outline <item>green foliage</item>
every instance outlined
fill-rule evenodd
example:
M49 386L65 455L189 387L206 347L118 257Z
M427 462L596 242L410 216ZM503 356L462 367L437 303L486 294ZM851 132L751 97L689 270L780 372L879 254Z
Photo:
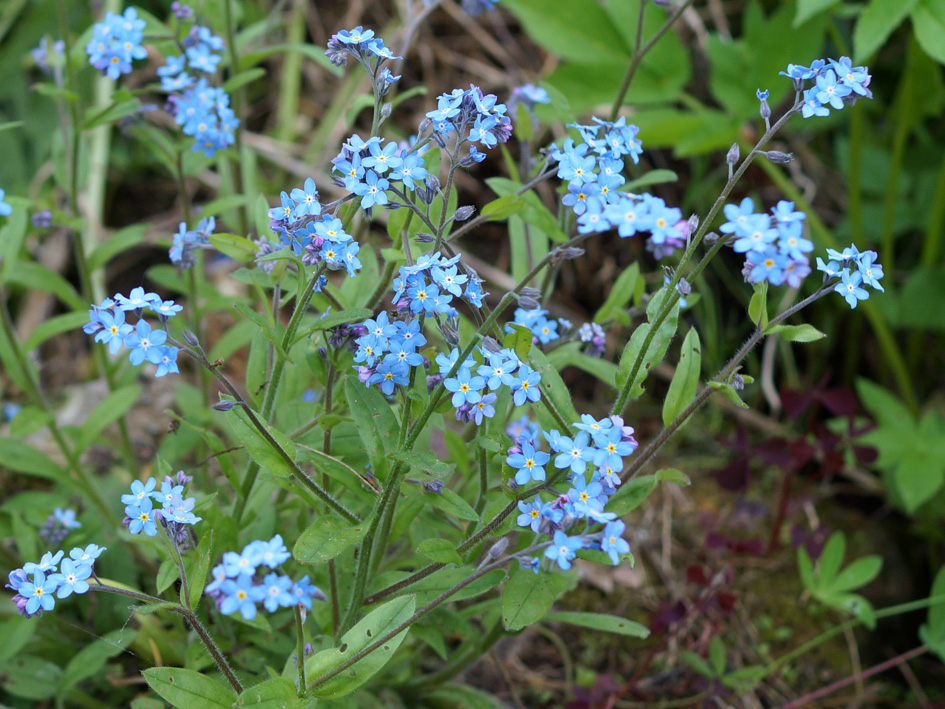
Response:
M844 560L846 548L845 535L841 532L835 532L828 540L824 548L816 570L806 550L802 546L798 550L798 566L802 582L806 590L817 600L825 605L850 614L859 619L872 630L877 622L872 606L863 596L850 592L870 583L879 574L884 560L876 554L859 558L841 569Z

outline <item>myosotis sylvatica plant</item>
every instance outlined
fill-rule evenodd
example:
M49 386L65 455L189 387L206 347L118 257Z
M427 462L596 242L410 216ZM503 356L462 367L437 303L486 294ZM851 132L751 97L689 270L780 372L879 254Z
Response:
M83 330L93 338L100 368L114 392L133 365L158 378L193 376L217 419L182 418L222 467L220 476L158 460L154 477L137 477L120 500L103 497L83 466L75 440L50 427L76 489L129 534L113 535L107 544L147 544L133 558L160 563L155 596L97 575L94 564L108 550L97 544L57 549L79 523L73 510L57 510L39 534L49 549L9 574L19 614L34 617L88 591L113 593L182 617L213 663L192 669L157 668L144 673L153 690L177 706L225 706L266 675L229 657L243 632L279 629L295 638L278 667L267 660L271 698L333 699L364 689L371 676L387 671L383 684L421 695L474 663L498 638L539 621L573 581L576 559L614 565L633 560L624 515L643 501L659 479L680 482L680 474L639 475L670 436L716 391L740 404L745 356L767 335L803 342L824 336L810 325L788 324L803 307L834 291L852 307L882 285L876 253L851 247L815 257L820 285L799 303L771 316L767 302L769 287L801 288L813 275L804 213L787 200L760 206L748 197L735 204L728 196L754 159L788 163L793 156L766 147L780 128L795 115L812 120L870 95L870 73L845 57L786 67L795 92L792 106L775 118L763 90L757 94L766 131L744 158L736 145L727 153L728 179L708 214L692 216L637 187L629 172L640 162L646 136L624 116L570 124L562 138L534 151L535 107L552 101L545 89L526 84L506 103L477 87L444 88L406 141L385 136L414 24L396 55L373 30L360 26L334 33L324 55L335 68L358 63L371 82L371 131L351 133L337 149L328 174L312 175L269 199L233 201L228 225L240 233L218 232L214 215L197 219L185 189L188 159L227 172L239 187L240 87L255 77L241 73L229 8L216 31L197 22L190 8L175 2L170 23L152 27L131 7L96 24L85 49L89 65L117 81L148 55L144 44L161 41L165 56L148 91L165 102L144 106L128 91L116 110L131 135L153 141L182 190L183 218L167 252L182 299L172 300L140 287L104 298L84 257L79 264L90 308ZM663 405L663 430L640 447L628 403L641 395L648 371L665 358L696 278L725 246L743 257L743 279L755 289L749 310L754 332L720 371L700 388L700 344L694 327L682 343L690 377L679 368ZM645 241L646 252L665 265L664 285L646 298L645 321L626 332L611 321L574 323L552 316L553 284L562 262L583 257L582 244L605 232ZM464 260L461 244L479 225L517 214L554 242L510 289L488 282ZM251 350L243 383L205 340L203 254L219 252L244 264L233 276L254 296L235 302ZM457 204L457 174L483 179L488 155L501 152L514 135L531 148L514 180L489 181L501 195L480 212ZM558 371L567 348L569 360L593 361L615 393L608 413L578 412ZM48 406L3 308L4 335L19 385L39 410ZM449 652L443 638L460 617L453 602L485 594L489 602L474 607L482 633L457 632L461 650ZM593 627L612 622L625 635L646 636L646 628L626 620L587 614L569 619ZM425 677L411 670L422 641L442 657L442 670ZM67 48L43 47L36 60L69 67L61 82L79 70ZM557 186L558 205L543 204L533 188L545 181ZM620 107L644 46L640 45L614 107ZM619 279L621 307L629 301L637 279ZM471 15L490 9L492 2L462 2ZM439 3L413 8L418 23ZM388 240L367 239L385 221ZM226 686L199 674L216 668ZM0 217L12 212L0 189Z

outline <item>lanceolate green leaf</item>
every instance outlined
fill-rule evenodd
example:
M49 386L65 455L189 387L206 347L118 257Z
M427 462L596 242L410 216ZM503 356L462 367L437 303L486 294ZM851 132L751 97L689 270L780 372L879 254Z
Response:
M542 620L563 622L568 624L621 635L642 638L647 638L651 631L639 623L617 616L598 613L574 612L557 612L546 615Z
M146 669L143 673L148 684L155 692L177 709L231 709L237 697L235 693L212 679L196 671L182 668L162 667Z
M648 322L640 325L634 330L630 340L625 347L618 366L617 379L618 389L622 389L633 373L633 379L630 383L629 392L630 398L636 398L644 392L642 384L651 369L662 361L676 331L679 311L679 301L675 303L667 316L647 344L647 338L653 326L653 321L669 291L665 287L653 295L647 309ZM640 365L635 373L632 372L634 365L640 359Z
M288 477L295 472L294 466L287 461L258 430L251 422L245 411L238 405L225 414L229 424L236 438L246 449L252 458L263 470L280 477ZM285 444L280 446L290 460L294 460L295 448L288 442L282 442ZM270 428L268 430L278 443L278 437L282 435Z
M369 528L369 522L363 522L352 526L347 521L335 516L324 516L312 523L300 536L293 549L293 556L300 562L306 564L316 564L323 563L337 556L362 539Z
M414 596L408 595L391 600L370 613L343 636L338 647L325 650L314 655L306 661L306 675L313 682L326 673L339 666L387 633L392 631L413 615L417 604ZM332 699L343 696L357 689L388 662L406 636L406 629L336 676L310 689L312 695L319 698Z
M696 395L701 372L701 345L698 334L695 328L691 328L684 339L678 364L665 399L662 413L663 425L668 425L692 402Z
M576 579L573 572L536 573L520 568L512 571L510 578L502 593L502 621L506 629L510 631L519 630L541 619L559 596L566 590L574 586Z

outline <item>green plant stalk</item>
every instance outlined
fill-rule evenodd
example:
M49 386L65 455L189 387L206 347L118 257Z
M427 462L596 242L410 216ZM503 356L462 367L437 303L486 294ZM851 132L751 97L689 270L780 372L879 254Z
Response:
M634 50L612 107L609 120L615 121L634 77L644 57L671 27L681 14L692 4L693 0L685 0L673 10L673 12L664 24L645 45L641 46L643 30L644 8L648 0L639 0L640 4L636 34L636 40Z
M243 692L243 687L226 658L196 614L182 605L176 604L171 604L163 599L139 592L104 584L99 579L95 578L96 583L90 583L88 588L92 591L112 593L139 600L152 605L160 605L167 606L167 610L181 615L194 630L207 650L217 667L227 680L234 691L238 693Z
M276 135L278 140L288 143L293 141L296 135L294 124L299 114L299 105L300 87L302 80L302 55L298 52L289 52L284 55L280 80L280 88L277 106ZM290 44L300 44L304 42L306 30L305 15L308 4L303 0L293 0L290 20L288 24L286 41Z
M209 371L224 387L237 404L242 407L250 421L276 454L289 466L293 469L293 475L295 479L323 501L334 511L352 523L357 523L361 520L338 502L305 473L288 453L277 443L263 423L225 375L212 365L203 354L192 349L186 345L168 338L169 342L194 359Z
M409 681L407 686L412 690L421 690L422 688L439 686L460 674L480 661L487 651L500 639L505 635L501 620L497 621L483 638L473 638L465 643L453 653L451 658L444 666L432 673L426 673L415 681Z
M676 288L694 254L696 249L701 243L710 225L721 209L732 190L754 159L789 118L800 110L802 103L798 94L793 107L768 129L730 177L689 243L666 289L667 295L644 340L642 347L633 364L627 380L621 389L609 414L620 416L628 403L630 389L656 333L681 296ZM690 281L694 280L704 268L708 260L704 257L698 267L687 275ZM710 249L706 256L711 258L721 247L724 240L720 238Z
M770 676L789 663L832 638L863 623L862 619L854 618L835 626L806 642L777 659L767 664L760 679ZM877 620L945 603L945 594L934 596L891 606L875 611L874 615ZM738 697L751 690L746 689L740 692Z
M914 414L919 410L912 378L902 352L890 327L874 304L868 300L860 303L859 308L863 311L873 330L888 365L891 370L899 392L906 404ZM804 207L812 232L823 246L836 249L839 245L826 225L819 219L801 193L785 175L774 165L766 161L762 161L758 164L776 184L781 191L798 205Z
M626 480L632 479L659 451L666 442L673 436L692 414L702 406L717 389L706 385L687 407L682 411L637 455L633 457L633 462L626 471ZM765 330L759 326L755 331L721 370L712 381L722 383L730 383L730 379L737 371L744 359L765 337ZM768 328L778 325L810 304L832 291L832 286L823 285L813 294L770 320Z
M358 566L350 600L341 627L342 633L350 627L362 600L368 572L374 556L382 556L387 542L385 538L377 539L377 531L406 472L406 466L399 461L395 466L381 496L376 500L369 528L361 543ZM495 324L499 316L526 284L530 282L539 271L558 257L557 249L551 251L510 291L504 295L500 302L479 327L467 346L461 351L456 363L446 375L444 380L454 376L460 365L471 353L484 333ZM445 389L445 385L441 381L430 395L429 403L414 423L400 450L411 450L434 410ZM564 244L559 249L575 246L591 236L591 234L579 234ZM562 428L570 428L565 423Z
M486 501L485 497L488 490L488 469L486 451L480 447L478 454L478 471L479 487L475 506L475 510L477 514L481 515L485 506Z
M304 290L296 300L294 311L287 326L282 340L283 350L287 352L295 338L300 322L314 291L320 277L324 270L323 262L315 270L306 285ZM267 422L271 422L277 393L281 382L281 378L287 358L276 352L271 376L267 385L261 412L263 419ZM255 462L251 462L247 470L240 493L237 497L234 510L234 515L238 523L241 518L250 494L258 476L259 467ZM216 374L215 369L210 372Z
M236 47L236 30L233 18L232 5L233 0L223 0L227 48L230 64L231 75L235 76L239 70L239 59ZM242 120L246 120L242 110L244 104L245 88L241 87L232 97L234 114ZM243 194L244 177L242 172L243 168L242 161L238 160L233 174L234 187L236 194ZM240 222L240 234L248 234L248 224L252 221L248 212L249 208L245 203L238 211ZM243 156L242 125L234 131L234 143L235 151L238 156Z
M785 705L780 709L800 709L805 706L810 706L813 701L827 696L842 688L861 681L865 679L907 662L928 652L930 648L924 644L911 650L896 656L874 666L809 693Z
M482 566L465 579L459 582L413 614L412 616L392 630L386 633L338 666L312 681L310 686L314 688L340 674L378 648L407 629L418 620L443 603L456 593L490 571L508 562L513 557L505 557Z
M25 363L28 361L17 339L11 316L8 309L8 299L4 288L0 283L0 324L14 356L22 371L24 380L28 385L27 394L35 406L45 412L48 418L47 426L57 446L75 475L76 483L92 501L110 524L117 525L118 521L110 508L98 492L93 483L82 467L77 453L71 448L56 421L55 415L47 403L38 383L34 378L34 370Z
M296 647L297 669L299 680L297 696L301 698L307 695L306 688L305 659L304 646L304 623L302 615L303 612L301 604L295 604L294 609L296 632Z
M64 146L69 146L66 161L69 207L72 216L78 218L80 214L78 201L79 179L79 160L81 144L81 118L77 102L67 102L72 125L70 130L63 125ZM96 288L96 279L88 264L88 258L95 246L94 240L86 241L83 231L87 228L93 237L91 220L87 219L85 225L78 229L71 229L74 256L79 277L80 293L88 303L100 302L102 298L97 297L97 291L104 293L104 282ZM100 126L93 135L93 152L91 156L90 203L92 218L100 224L103 198L102 188L105 177L106 157L109 141L108 126ZM71 37L68 24L68 15L64 0L57 0L60 29L64 43L64 55L67 85L70 90L76 90L75 68L71 56ZM132 474L137 477L139 470L137 460L125 420L121 418L117 421L121 443L121 452ZM96 365L105 375L109 391L115 391L115 381L103 350L95 348ZM112 83L107 79L100 79L96 84L96 92L99 97L106 93L101 87L102 82ZM97 131L106 131L102 141L94 140L102 135ZM108 0L109 8L116 0ZM103 167L97 170L100 160ZM58 99L60 105L64 99Z

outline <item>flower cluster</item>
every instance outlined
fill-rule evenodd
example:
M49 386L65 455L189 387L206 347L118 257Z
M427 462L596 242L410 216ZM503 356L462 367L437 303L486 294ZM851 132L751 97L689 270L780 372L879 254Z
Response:
M210 243L209 238L215 228L215 217L209 217L199 220L196 230L188 230L186 222L180 222L179 231L173 235L172 247L169 251L169 258L171 262L179 265L183 269L196 265L195 250L209 247Z
M856 308L858 301L868 299L869 293L864 286L869 286L884 293L884 289L879 282L884 276L882 265L876 263L877 253L871 250L859 252L856 246L852 245L841 252L827 248L827 254L830 261L826 263L818 256L817 261L817 269L825 274L825 283L834 278L840 277L840 281L835 285L834 290L843 296L852 309Z
M583 140L576 145L571 137L566 138L562 146L551 151L550 158L558 163L558 177L569 184L561 203L571 208L577 218L577 231L583 234L616 230L622 238L645 232L650 234L646 247L659 259L672 254L675 250L683 247L689 234L689 225L678 208L668 207L662 199L645 193L639 195L620 190L626 181L623 175L625 155L636 164L643 150L636 136L639 129L633 125L626 125L624 117L613 123L594 118L597 125L572 124Z
M270 227L279 239L278 246L264 238L256 242L259 247L256 257L260 258L275 251L290 248L307 266L322 263L330 270L345 270L353 278L362 265L358 257L360 245L352 236L344 231L342 221L330 213L322 214L322 207L318 200L319 195L314 180L308 177L302 188L294 188L291 193L281 192L280 206L269 210ZM270 272L274 266L273 262L262 262L262 267ZM318 287L324 284L323 278Z
M866 67L853 67L849 57L841 57L839 61L831 59L813 61L810 67L788 64L787 71L780 74L793 79L796 92L803 92L803 105L801 111L803 117L826 116L830 113L829 107L839 111L846 104L853 104L858 97L872 98L872 94L868 87L871 81L871 77ZM804 90L806 81L814 81L813 86Z
M460 352L455 348L448 354L439 354L436 359L439 369L439 377L447 391L452 392L452 404L456 409L456 419L463 421L473 421L479 426L484 418L490 418L496 414L493 405L497 398L496 391L505 386L512 392L514 405L519 406L539 401L541 396L540 386L541 376L528 365L521 362L514 351L507 348L492 352L480 349L484 362L478 366L474 360L468 359L461 363L452 377L445 378L457 363ZM483 393L487 386L491 392L487 394ZM475 376L472 370L477 367Z
M168 98L169 110L185 135L194 136L195 142L191 149L195 152L203 152L205 157L211 158L219 151L235 143L234 131L240 123L229 104L229 97L222 88L210 86L205 78L200 78L193 87L186 88L180 93L171 94ZM179 57L181 72L177 77L187 76L183 70L185 58ZM171 66L171 57L167 66Z
M605 506L620 484L619 474L623 467L623 459L633 453L637 446L633 428L625 425L622 418L615 416L598 420L584 414L575 426L578 432L574 437L565 436L556 430L540 433L549 444L551 452L542 451L538 427L527 420L515 422L506 432L514 440L505 461L515 471L514 478L517 485L546 480L545 466L549 464L569 474L569 489L552 500L544 502L538 495L530 502L520 501L517 525L529 528L535 533L553 535L553 543L546 548L544 556L554 561L563 569L568 569L577 552L583 549L603 550L616 565L621 555L629 552L629 545L620 537L624 530L623 522L615 521L616 514L603 511ZM584 532L570 537L565 532L581 519L586 521ZM590 532L591 526L604 523L603 531ZM537 560L529 560L526 565L538 572Z
M474 84L468 90L454 89L450 94L443 94L437 98L437 109L426 114L436 133L443 137L456 132L461 146L465 141L476 142L487 149L506 142L511 135L512 127L505 103L497 103L497 97L492 94L485 94ZM470 155L464 159L466 166L482 161L485 156L477 150L475 146L470 145ZM468 134L464 131L469 128Z
M806 214L794 210L794 203L782 200L771 210L771 214L757 214L752 199L747 197L738 205L731 204L724 207L724 213L727 220L720 228L721 233L730 235L730 244L736 253L745 253L747 259L743 271L746 281L753 283L765 281L776 286L786 283L793 288L799 288L801 281L811 272L808 255L813 249L813 242L803 237Z
M240 553L227 552L223 555L222 562L212 570L213 580L205 587L204 592L212 597L221 613L227 616L239 611L244 619L251 620L257 615L257 603L261 602L266 610L271 613L281 608L300 606L305 610L311 610L314 599L326 600L325 595L305 576L293 583L290 577L265 570L275 570L291 557L279 534L268 541L256 540L249 543Z
M89 584L86 579L93 575L92 567L95 560L106 548L91 544L84 548L78 547L71 549L68 557L64 558L64 551L46 552L38 563L31 562L9 573L9 583L5 585L16 593L12 600L16 604L19 614L28 618L53 610L56 598L63 599L73 594L83 594L89 590Z
M355 340L356 350L354 356L360 378L368 385L377 384L384 394L392 395L397 385L406 385L409 381L409 367L424 364L424 357L416 350L428 342L420 330L420 323L417 319L409 322L402 320L390 321L387 312L381 312L376 318L367 320L358 328L363 334Z
M167 334L166 330L152 329L150 325L141 315L146 308L157 314L166 328L168 319L183 309L171 300L165 301L157 294L144 291L142 287L137 287L127 296L117 294L89 310L90 321L82 327L86 334L95 335L95 341L108 344L111 354L117 354L123 346L130 350L129 359L134 366L147 362L157 365L156 377L161 377L170 372L178 373L177 360L178 348L165 345ZM124 320L130 311L139 318L134 326Z
M432 202L433 189L429 191L424 180L429 176L422 159L423 149L413 150L406 143L400 144L390 141L385 144L376 136L364 141L356 133L345 142L340 153L332 161L335 183L361 198L361 209L369 210L376 205L389 205L387 190L391 190L404 199L407 192L417 192L426 203ZM391 182L400 183L401 187L392 187Z
M118 79L120 75L130 73L132 69L132 61L146 57L146 51L142 45L145 22L138 18L135 8L129 7L120 16L107 11L104 20L93 27L93 38L86 47L90 64L113 80Z
M71 530L78 529L82 527L81 523L76 520L76 514L74 510L70 509L55 508L39 532L39 536L48 546L52 547L59 546L65 539Z
M408 311L415 315L421 314L455 316L455 310L451 304L454 297L461 297L477 309L481 307L483 298L489 294L482 291L481 280L467 268L461 273L458 266L460 253L446 260L438 252L421 255L412 266L401 266L398 276L393 279L394 295L391 302L401 312Z
M582 343L586 343L585 349L585 353L594 357L600 357L604 354L606 343L606 335L602 327L596 323L585 323L579 328L578 333L579 338Z
M143 483L137 480L132 482L130 494L122 495L121 502L126 505L124 522L131 534L144 533L148 536L156 536L158 520L168 529L170 538L178 542L184 542L188 538L187 526L195 524L203 519L194 515L193 511L196 501L194 497L183 498L185 488L192 479L181 471L174 478L166 476L159 490L156 489L156 480L150 477ZM161 504L161 510L154 510L154 502Z
M394 56L391 50L385 46L383 40L375 35L372 30L359 26L351 30L343 30L332 36L329 40L325 54L335 66L346 66L348 56L354 57L367 71L371 79L375 96L381 97L387 94L391 86L402 77L393 75L389 68L383 65L388 61L398 60L403 57Z

